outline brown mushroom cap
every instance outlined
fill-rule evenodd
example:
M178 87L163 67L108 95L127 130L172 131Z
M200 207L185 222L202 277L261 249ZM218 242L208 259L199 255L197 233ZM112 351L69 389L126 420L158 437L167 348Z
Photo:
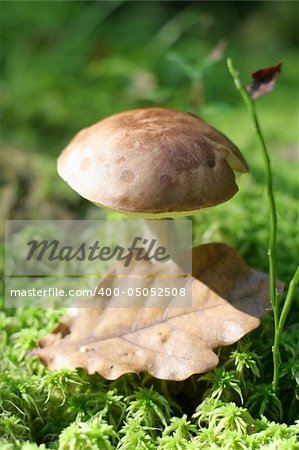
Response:
M124 213L147 218L170 217L186 214L224 202L233 196L238 190L235 180L235 172L247 172L247 164L237 147L223 135L199 118L190 114L159 108L148 108L128 111L111 116L79 132L61 154L58 160L58 173L76 191L85 198L98 205L104 206Z

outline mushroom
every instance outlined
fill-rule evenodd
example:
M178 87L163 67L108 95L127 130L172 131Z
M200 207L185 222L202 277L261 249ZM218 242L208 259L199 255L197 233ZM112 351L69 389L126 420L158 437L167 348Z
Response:
M248 170L246 162L237 147L222 134L198 117L192 114L159 108L149 108L128 111L110 116L79 132L61 154L58 160L58 173L80 195L94 203L137 218L149 219L172 218L193 214L197 211L227 201L239 190L235 181L235 172L243 173Z
M235 173L247 172L248 167L240 151L229 139L195 115L162 108L149 108L127 111L110 116L79 132L61 154L58 160L58 173L78 193L98 206L102 206L136 218L150 219L175 218L193 214L198 211L225 202L239 191L235 179ZM169 227L165 224L148 221L148 226L161 244L169 243Z

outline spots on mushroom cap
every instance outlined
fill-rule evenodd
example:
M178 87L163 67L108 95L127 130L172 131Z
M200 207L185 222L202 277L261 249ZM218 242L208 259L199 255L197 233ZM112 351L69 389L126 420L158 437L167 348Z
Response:
M161 184L166 184L170 182L171 180L171 178L166 174L162 174L164 175L161 175L159 179Z
M211 150L207 151L206 150L205 155L206 161L208 166L211 168L215 167L216 163L216 158L214 152Z
M128 182L126 183L131 183L133 181L134 177L133 173L129 170L125 169L127 170L123 170L120 175L121 181Z
M168 151L166 155L169 162L175 169L179 174L190 171L192 169L196 169L202 164L202 160L200 155L196 151L192 151L188 149L182 147L178 147L173 150Z
M202 155L204 160L203 164L208 166L211 168L215 167L216 163L216 156L212 146L205 138L201 138L197 137L196 139L196 143L201 152Z
M117 158L116 163L117 165L121 163L122 162L126 161L126 158L124 156L120 156L122 157Z
M87 171L89 169L90 165L90 158L86 157L82 160L82 161L80 165L80 170L85 171Z
M211 144L205 139L197 136L186 148L183 142L168 151L162 144L161 148L165 150L166 149L165 155L169 163L175 168L176 172L180 174L184 172L188 172L201 166L207 166L212 169L216 166L217 162L217 156ZM159 182L162 182L161 177Z

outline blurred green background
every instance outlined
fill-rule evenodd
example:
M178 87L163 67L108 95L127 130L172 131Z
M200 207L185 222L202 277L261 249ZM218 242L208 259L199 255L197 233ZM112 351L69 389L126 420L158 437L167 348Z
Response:
M296 196L297 189L298 97L298 3L290 1L197 1L78 1L1 1L1 108L2 114L1 137L1 219L21 219L101 218L107 214L83 199L69 188L56 174L56 157L76 132L110 114L136 107L159 106L197 113L224 133L240 147L252 171L240 179L240 192L230 202L196 216L194 220L194 242L223 241L234 245L250 263L263 270L267 270L267 205L264 193L262 157L248 116L226 67L226 57L231 56L246 85L250 83L250 74L257 69L283 62L282 74L273 93L258 100L258 109L266 139L271 150L279 217L279 276L288 281L299 251L296 247L297 213Z

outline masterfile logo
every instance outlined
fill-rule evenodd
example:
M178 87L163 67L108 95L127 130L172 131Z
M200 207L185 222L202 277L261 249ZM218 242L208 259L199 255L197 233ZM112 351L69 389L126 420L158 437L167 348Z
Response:
M46 260L51 261L59 260L60 261L70 261L74 260L81 261L108 261L115 258L118 261L124 261L124 266L128 268L134 257L136 261L144 260L149 261L153 259L156 261L161 262L169 260L170 256L164 246L156 246L157 239L144 239L141 237L135 237L131 245L127 248L117 245L113 248L106 246L101 246L99 241L95 241L91 246L83 243L76 247L61 244L59 240L54 240L50 241L44 240L40 241L36 240L29 241L27 244L30 248L25 261L31 261L35 256L38 261Z
M190 287L186 288L191 279L192 267L192 230L191 221L187 220L174 221L168 220L152 221L149 228L146 221L138 220L110 221L101 220L97 221L6 221L6 259L5 263L6 307L62 307L75 305L85 307L101 307L109 302L115 307L138 307L142 299L146 299L147 307L187 306L191 301Z

